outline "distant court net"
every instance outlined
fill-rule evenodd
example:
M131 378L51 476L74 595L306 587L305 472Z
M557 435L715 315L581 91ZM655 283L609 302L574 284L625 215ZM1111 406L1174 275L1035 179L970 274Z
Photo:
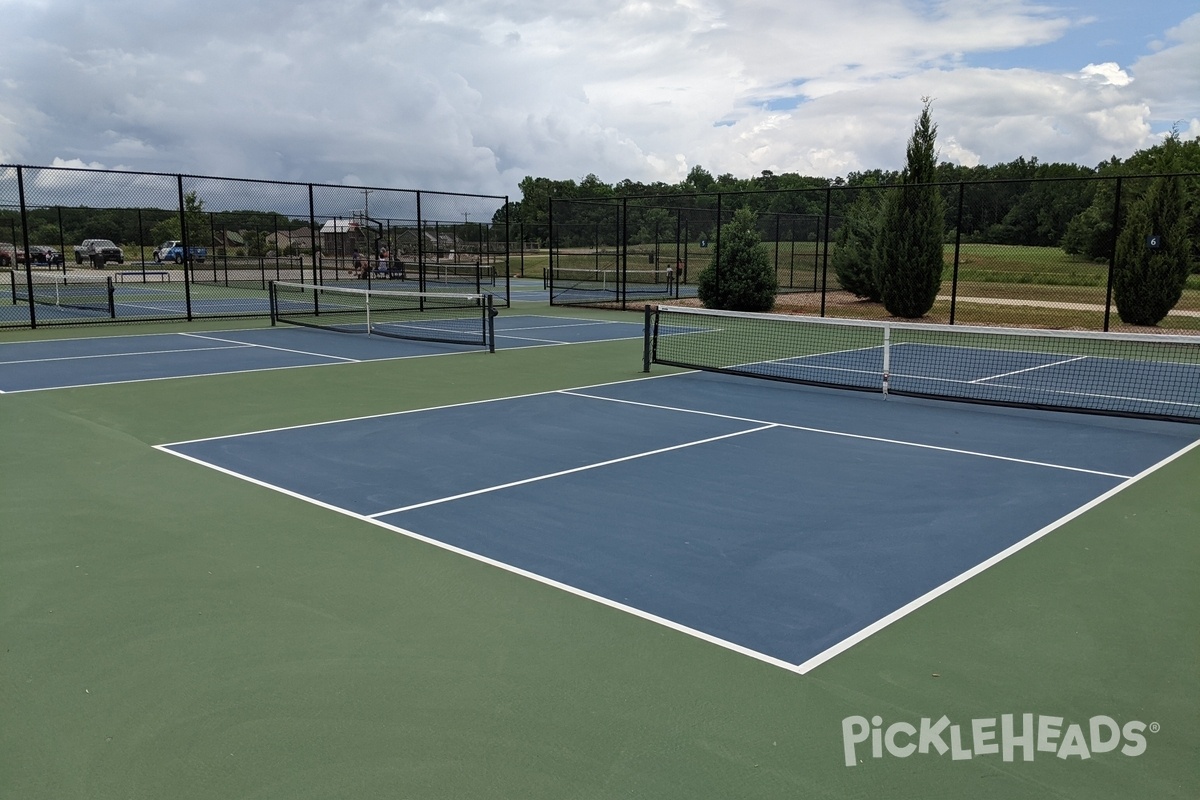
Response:
M11 285L11 296L13 304L34 302L40 304L78 311L93 312L115 318L114 291L112 279L110 275L82 272L51 272L26 274L22 271L11 271L10 275Z
M494 315L491 294L456 294L441 292L408 292L280 282L270 284L270 300L272 321L353 333L375 334L389 337L485 346L494 352Z
M544 283L547 289L552 285L565 289L570 288L582 291L586 290L615 292L621 287L622 282L634 292L648 288L667 286L673 282L675 271L669 268L645 270L624 270L616 268L593 268L569 267L546 270L544 274Z
M1200 422L1200 336L1134 335L876 322L660 306L647 309L645 368L654 363L815 385L912 396L1024 407Z
M497 282L497 275L496 268L489 264L464 264L440 263L436 262L424 264L419 267L415 265L409 269L414 279L423 272L425 282L481 287L486 285L495 286Z
M544 271L543 286L550 292L553 302L568 304L573 303L618 302L631 297L668 299L679 296L676 284L676 271L672 268L643 269L639 270L597 266L593 267L556 267Z

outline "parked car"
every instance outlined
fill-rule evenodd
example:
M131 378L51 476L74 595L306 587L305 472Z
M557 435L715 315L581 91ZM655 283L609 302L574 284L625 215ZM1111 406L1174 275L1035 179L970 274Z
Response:
M15 264L17 247L12 243L6 242L0 242L0 267L11 267Z
M64 261L62 254L52 247L39 245L31 245L29 249L30 262L34 265L49 267L62 265ZM25 261L25 252L19 248L16 253L16 261L22 265Z
M167 262L182 263L184 250L182 242L177 240L171 240L161 244L154 252L153 258L156 263ZM199 262L204 262L208 251L203 247L190 246L188 249L189 259Z
M110 240L104 239L85 239L82 244L74 248L76 264L91 263L95 268L100 268L110 261L120 264L124 264L124 254L121 248Z

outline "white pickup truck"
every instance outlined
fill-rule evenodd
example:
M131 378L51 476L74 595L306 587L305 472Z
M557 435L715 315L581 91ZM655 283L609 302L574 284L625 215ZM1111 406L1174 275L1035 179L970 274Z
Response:
M74 247L75 262L79 264L90 263L97 268L102 268L108 261L124 264L124 254L121 248L109 239L85 239L82 244Z

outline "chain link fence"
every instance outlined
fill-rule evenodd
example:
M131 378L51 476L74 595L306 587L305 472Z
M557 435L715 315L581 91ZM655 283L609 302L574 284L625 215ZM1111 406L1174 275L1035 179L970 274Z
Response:
M698 306L697 279L707 266L720 281L720 231L738 208L749 207L756 215L758 233L777 277L776 312L870 319L890 318L869 285L871 247L878 234L879 209L890 186L834 186L810 189L578 200L556 198L551 201L549 264L543 277L553 304L635 309L659 301ZM923 322L1092 330L1135 329L1122 321L1112 288L1121 268L1116 251L1119 235L1156 181L1177 180L1189 244L1190 272L1181 297L1157 327L1176 330L1200 330L1200 174L938 184L944 214L943 267L940 292Z
M268 285L274 281L370 287L379 283L400 291L490 293L497 307L511 304L508 198L499 196L52 167L0 166L0 292L0 328L206 318L260 317L269 315Z

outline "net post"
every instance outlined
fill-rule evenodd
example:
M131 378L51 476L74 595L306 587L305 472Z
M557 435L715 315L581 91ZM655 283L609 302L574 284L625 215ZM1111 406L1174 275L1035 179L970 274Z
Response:
M891 334L892 330L891 325L884 325L883 330L883 359L881 389L884 400L888 397L890 381Z
M644 305L644 325L643 358L643 372L649 373L651 368L651 334L653 307L649 304Z
M488 347L490 353L495 353L495 327L494 322L496 314L494 307L494 303L493 294L486 294L485 311L485 322Z
M269 307L271 326L273 327L277 325L278 317L278 305L275 280L268 281Z
M110 319L116 319L115 308L115 293L112 275L105 276L106 286L107 302Z

